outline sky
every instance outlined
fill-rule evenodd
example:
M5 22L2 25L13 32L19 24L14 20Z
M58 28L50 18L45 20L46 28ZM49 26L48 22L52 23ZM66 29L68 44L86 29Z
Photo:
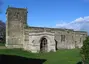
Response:
M29 26L45 27L64 28L78 30L83 31L87 31L89 34L89 28L88 30L89 24L89 0L0 0L1 4L0 2L0 12L1 10L0 16L0 20L3 20L1 21L6 22L6 17L5 13L7 8L8 8L8 4L11 7L23 8L27 8L28 9L28 13L27 22Z

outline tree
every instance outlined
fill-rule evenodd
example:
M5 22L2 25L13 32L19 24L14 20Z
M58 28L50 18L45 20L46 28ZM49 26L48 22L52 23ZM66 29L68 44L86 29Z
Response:
M89 64L89 36L87 37L86 38L86 39L83 43L83 45L80 52L81 52L82 57L83 61L84 64Z
M5 39L6 33L6 27L5 23L0 20L0 43L5 43L5 41L6 37Z

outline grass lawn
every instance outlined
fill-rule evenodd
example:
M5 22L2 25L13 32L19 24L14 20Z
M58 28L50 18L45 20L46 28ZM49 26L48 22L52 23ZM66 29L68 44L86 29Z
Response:
M13 55L15 55L24 57L29 58L35 58L46 59L47 61L43 64L75 64L80 61L81 61L81 57L78 49L66 50L59 50L56 52L42 53L32 53L24 51L20 49L0 49L0 54Z
M0 43L0 46L5 46L5 44L4 43Z

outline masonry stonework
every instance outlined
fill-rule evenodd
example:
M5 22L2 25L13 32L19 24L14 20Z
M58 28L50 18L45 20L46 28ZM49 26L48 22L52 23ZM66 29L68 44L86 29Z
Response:
M68 49L81 48L83 44L83 42L86 38L87 36L87 32L81 31L75 31L71 29L66 29L54 28L38 27L32 27L27 25L27 10L26 8L22 8L8 7L7 9L6 16L7 14L6 30L6 42L5 46L8 48L23 48L25 50L30 51L34 53L41 52L47 52L54 51L54 52L59 49Z

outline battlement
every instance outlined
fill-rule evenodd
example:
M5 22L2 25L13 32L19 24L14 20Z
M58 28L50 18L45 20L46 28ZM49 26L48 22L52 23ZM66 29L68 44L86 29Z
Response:
M35 27L29 26L31 27L28 27L24 30L31 32L37 32L35 33L40 32L46 31L49 32L58 32L60 31L63 32L61 31L66 32L70 32L81 35L87 35L87 32L83 31L75 31L72 29L66 29L58 28L54 28L42 27Z
M14 10L18 10L25 11L27 13L28 13L27 8L23 8L11 7L9 5L6 11L6 15L8 11Z
M75 31L73 32L82 33L88 33L85 31Z
M86 35L87 37L88 33L84 31L75 31L74 30L75 34Z
M63 31L75 31L72 29L65 29L59 28L55 28L43 27L35 27L29 26L31 27L27 27L26 29L37 30L53 30L60 31L58 30Z

